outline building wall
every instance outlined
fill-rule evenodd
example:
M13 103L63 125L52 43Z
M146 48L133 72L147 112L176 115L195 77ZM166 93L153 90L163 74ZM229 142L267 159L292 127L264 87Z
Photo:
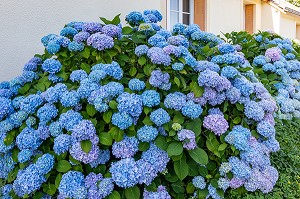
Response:
M88 0L62 0L64 1L50 0L45 1L31 0L22 1L20 0L0 0L0 12L1 18L0 25L1 29L0 40L0 81L9 80L21 73L23 65L36 53L43 53L43 47L40 41L41 37L47 34L52 33L58 34L62 27L67 23L71 21L99 21L99 17L102 16L111 19L116 15L122 13L121 18L124 19L126 14L134 10L142 11L146 9L156 9L164 11L163 13L165 16L165 2L160 0ZM165 26L165 21L163 23Z
M279 34L280 32L280 11L268 4L264 2L263 2L261 6L262 7L261 14L262 12L261 19L261 30L264 31L271 30Z
M291 38L296 38L296 22L294 17L281 13L280 16L280 32L279 34L284 37Z
M226 33L226 32L237 31L243 30L243 1L241 0L207 0L207 19L206 23L207 27L207 31L210 32L217 34L221 34L221 32Z

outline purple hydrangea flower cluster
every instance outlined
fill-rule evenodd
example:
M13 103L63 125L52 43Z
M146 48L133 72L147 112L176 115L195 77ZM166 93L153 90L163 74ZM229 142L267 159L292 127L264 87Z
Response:
M159 88L163 90L169 90L171 87L171 83L169 81L170 77L168 73L164 73L159 70L155 70L153 71L152 71L149 81L150 84L154 87Z
M209 130L213 132L217 135L219 136L223 134L227 131L229 127L228 123L224 117L224 116L217 114L211 114L207 116L206 115L203 122L203 126Z
M178 139L184 143L183 146L185 148L188 150L192 150L196 148L197 144L196 145L195 134L193 131L185 129L183 129L181 130L177 133L178 137Z

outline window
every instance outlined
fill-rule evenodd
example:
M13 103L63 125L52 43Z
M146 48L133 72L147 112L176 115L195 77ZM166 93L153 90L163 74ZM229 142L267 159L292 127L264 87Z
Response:
M189 25L190 24L194 23L194 0L169 0L167 1L168 5L168 13L167 20L168 18L167 25L169 30L177 23L181 23Z

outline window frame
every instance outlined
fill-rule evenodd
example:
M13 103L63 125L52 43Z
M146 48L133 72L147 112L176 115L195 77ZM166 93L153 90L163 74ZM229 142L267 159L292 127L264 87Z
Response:
M175 12L179 13L179 19L178 23L183 23L183 14L189 14L190 16L190 23L188 24L193 24L194 22L194 0L189 0L189 6L190 12L183 12L183 0L178 0L179 2L179 11L172 11L171 8L171 0L167 0L167 29L170 30L172 29L171 24L171 12Z

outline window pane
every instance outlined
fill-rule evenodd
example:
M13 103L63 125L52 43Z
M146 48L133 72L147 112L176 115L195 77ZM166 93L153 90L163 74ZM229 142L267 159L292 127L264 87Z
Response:
M190 14L183 14L183 23L187 25L191 24L190 23Z
M173 26L177 23L179 22L179 13L175 12L171 12L170 15L170 28L173 29Z
M183 12L187 12L190 13L190 0L183 0Z
M170 6L171 10L179 11L179 0L170 0Z

